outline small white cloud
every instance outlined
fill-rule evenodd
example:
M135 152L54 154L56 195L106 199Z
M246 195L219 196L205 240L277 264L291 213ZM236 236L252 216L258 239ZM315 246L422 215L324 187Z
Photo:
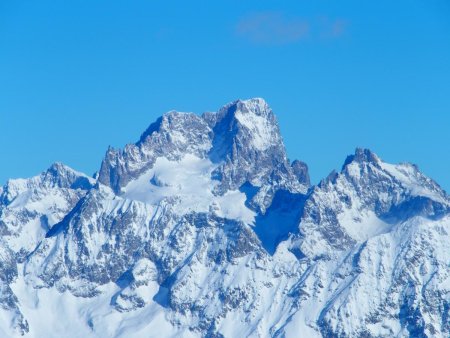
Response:
M347 20L339 19L332 19L326 16L307 19L298 17L288 16L280 12L255 12L244 17L236 24L236 33L241 37L246 39L255 44L287 44L294 43L309 38L338 38L345 34L348 24Z
M255 43L264 44L283 44L295 42L307 37L309 32L309 23L305 20L293 17L288 17L282 13L278 12L261 12L251 14L241 19L236 26L236 30L237 34Z

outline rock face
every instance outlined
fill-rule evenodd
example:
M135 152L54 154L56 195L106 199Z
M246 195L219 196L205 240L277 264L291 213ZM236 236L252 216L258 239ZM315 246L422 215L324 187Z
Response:
M121 151L109 149L102 163L99 175L99 182L110 187L117 195L131 181L137 178L153 167L158 158L164 158L173 161L179 161L187 155L192 155L200 159L210 161L214 164L213 178L220 182L215 188L215 193L222 195L229 191L237 190L246 183L258 190L251 202L256 207L264 211L270 204L276 190L282 188L295 192L305 193L310 184L306 165L299 161L294 162L293 168L289 165L275 116L265 101L261 99L252 99L245 101L236 101L221 108L218 113L206 113L201 117L192 113L169 112L159 119L146 130L137 143L128 145Z
M440 187L411 164L390 165L366 149L359 149L345 160L342 170L331 174L316 186L310 186L307 164L296 160L289 163L274 114L262 98L232 102L215 113L196 114L173 112L165 114L148 128L137 142L120 150L108 149L96 181L57 163L39 176L25 180L10 180L0 191L0 288L0 336L40 337L316 337L446 337L450 335L450 284L449 261L450 199Z

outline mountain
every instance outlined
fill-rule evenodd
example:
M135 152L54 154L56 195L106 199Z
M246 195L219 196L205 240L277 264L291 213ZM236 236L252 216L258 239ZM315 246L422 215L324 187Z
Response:
M333 172L316 186L311 186L307 164L288 160L275 115L263 99L233 101L214 113L196 114L170 111L148 127L137 142L120 149L108 149L94 180L57 162L41 175L28 179L10 180L0 191L0 268L1 272L0 336L51 337L411 337L447 337L450 333L450 292L449 259L450 199L437 183L424 175L412 164L387 164L368 149L358 149L346 159L340 172Z

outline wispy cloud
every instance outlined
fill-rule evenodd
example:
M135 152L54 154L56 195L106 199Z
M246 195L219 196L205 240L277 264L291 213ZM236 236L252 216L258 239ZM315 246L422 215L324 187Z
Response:
M324 16L310 19L294 16L289 16L282 12L256 12L243 17L238 22L236 26L236 31L237 35L255 44L288 44L311 38L338 38L345 34L348 24L346 20L340 19L334 19Z
M332 23L331 30L331 35L334 37L339 37L345 34L348 24L348 23L346 20L338 19Z
M251 14L241 19L236 26L236 30L237 34L255 43L270 44L282 44L295 42L304 38L308 35L310 27L308 22L302 19L289 17L280 12L261 12Z
M337 38L342 37L346 33L348 26L348 21L340 18L336 19L332 19L326 16L322 16L317 20L318 26L317 30L321 38Z

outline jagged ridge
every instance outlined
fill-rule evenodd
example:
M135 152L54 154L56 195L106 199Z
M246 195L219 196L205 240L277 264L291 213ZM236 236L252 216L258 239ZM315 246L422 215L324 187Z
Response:
M297 160L289 164L274 113L263 99L233 101L216 112L200 116L190 113L169 112L152 124L135 144L128 145L122 150L108 149L96 181L59 164L31 179L9 181L0 191L1 260L2 318L0 329L3 335L132 337L189 336L259 337L274 336L334 336L339 337L448 336L450 330L449 315L448 230L450 225L448 196L436 183L422 174L416 166L408 164L390 165L368 150L360 149L346 159L340 173L334 172L316 186L310 187L307 165ZM49 316L48 307L58 308L54 316ZM44 312L48 320L44 323L38 319Z

